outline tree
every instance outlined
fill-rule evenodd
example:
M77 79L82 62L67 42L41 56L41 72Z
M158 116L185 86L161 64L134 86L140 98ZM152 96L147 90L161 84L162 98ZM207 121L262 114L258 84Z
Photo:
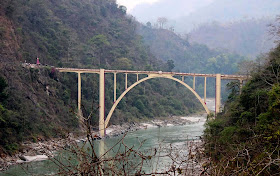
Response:
M132 65L131 60L130 60L127 58L126 58L122 57L124 58L119 58L114 61L113 66L117 69L127 70L131 69Z
M4 78L2 77L0 77L0 103L4 101L7 97L7 95L4 91L7 86L8 86Z
M101 34L97 35L96 35L89 40L89 43L96 49L97 49L99 57L99 67L101 64L101 59L104 53L104 51L106 48L106 47L110 45L109 40L108 42L107 37ZM104 62L106 65L106 58L104 58Z
M124 14L126 14L127 10L127 7L126 7L122 5L119 7Z
M248 75L250 75L253 71L257 71L257 69L256 62L249 60L245 60L243 61L238 64L239 74Z
M270 32L273 37L275 37L276 42L279 42L280 40L280 15L278 16L277 17L276 22L278 23L272 24L270 26Z
M151 28L152 26L151 22L147 22L146 25L147 27Z
M166 64L167 64L167 71L172 71L172 70L175 66L174 61L172 60L168 60Z
M159 22L159 27L161 28L165 27L164 26L168 21L168 19L164 17L159 17L157 20L158 24Z

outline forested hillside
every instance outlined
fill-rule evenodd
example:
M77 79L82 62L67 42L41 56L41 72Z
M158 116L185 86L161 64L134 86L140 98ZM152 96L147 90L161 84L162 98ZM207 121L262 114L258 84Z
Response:
M255 58L260 54L269 52L275 45L274 41L275 37L271 34L269 25L273 24L274 19L266 18L256 19L245 20L228 23L221 23L217 22L209 23L202 25L192 31L188 34L191 43L198 43L207 45L209 48L214 49L218 48L225 49L231 52L240 54L251 58Z
M233 74L238 71L238 64L247 58L237 54L233 54L223 50L219 50L209 49L206 45L198 44L190 44L187 39L183 39L170 30L152 28L148 26L139 26L138 33L142 35L146 44L149 45L153 54L164 61L174 63L176 70L184 72L199 73L212 73ZM207 95L213 97L215 92L214 79L209 81L208 85ZM204 80L200 79L202 80L198 80L197 87L197 91L203 96L203 88ZM190 85L193 83L189 80Z
M280 171L279 160L279 154L280 150L279 146L280 136L280 87L279 83L280 53L280 46L279 45L269 53L267 57L261 58L261 62L256 62L251 73L252 77L243 88L240 96L238 84L231 84L230 88L232 92L226 104L223 112L213 121L209 122L205 132L206 144L206 154L211 158L211 162L210 166L212 175L279 175ZM279 36L279 28L278 33Z
M127 15L124 7L118 7L114 0L82 0L78 1L70 0L59 1L47 0L1 0L0 5L0 62L0 91L1 95L0 108L0 153L12 152L20 149L19 143L28 140L35 141L57 136L63 136L78 129L78 121L75 116L77 95L77 74L60 74L50 66L65 67L123 69L134 70L154 70L171 71L173 68L172 64L158 60L150 51L136 32L136 23L133 18ZM179 85L167 80L151 80L135 88L119 105L112 119L112 123L119 123L159 116L181 115L190 113L199 110L198 102L194 101L194 96ZM82 101L83 113L86 117L91 114L90 119L93 126L97 125L98 117L98 76L86 74L82 76ZM106 78L106 107L113 105L113 78L109 74ZM42 68L25 68L21 67L21 62L35 63L38 56L42 65L49 65ZM118 85L117 90L119 96L124 89L124 75L118 75ZM129 76L129 85L135 81L137 77ZM107 108L106 113L110 110Z

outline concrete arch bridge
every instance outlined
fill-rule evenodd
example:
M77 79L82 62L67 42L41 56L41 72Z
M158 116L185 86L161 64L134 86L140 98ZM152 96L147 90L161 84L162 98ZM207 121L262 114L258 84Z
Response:
M68 72L77 73L78 77L78 113L81 118L81 107L81 74L86 73L99 74L99 132L101 137L105 137L105 130L107 127L114 111L118 104L127 93L136 86L141 83L147 80L155 78L164 78L173 80L181 84L192 92L200 102L204 108L209 115L211 113L206 105L206 91L207 85L206 87L207 78L211 77L216 79L216 85L215 108L215 113L218 113L220 111L221 101L220 102L221 96L221 79L230 80L240 80L240 86L242 86L244 81L249 78L247 76L237 75L208 74L184 73L173 72L151 71L140 71L118 70L92 69L87 69L65 68L56 68L60 72ZM105 119L105 74L114 74L114 103L109 112L109 113ZM116 93L117 85L117 74L121 74L120 73L125 75L125 90L118 98ZM204 97L203 99L196 93L195 89L196 77L204 77ZM136 74L136 79L134 83L128 87L128 74ZM185 77L193 77L193 86L191 87L183 81ZM139 75L146 75L146 77L139 79ZM181 79L175 78L179 76Z

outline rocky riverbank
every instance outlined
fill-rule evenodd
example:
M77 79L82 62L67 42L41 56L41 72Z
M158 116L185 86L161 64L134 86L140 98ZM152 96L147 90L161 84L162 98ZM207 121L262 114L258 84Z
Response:
M188 124L195 123L206 120L206 115L204 114L198 114L200 115L196 115L187 117L176 117L174 116L169 118L161 119L157 119L151 120L147 122L137 123L134 122L130 123L125 123L121 125L113 125L109 126L106 130L107 137L114 137L118 136L127 132L135 131L144 129L157 127L174 126L179 126Z
M26 142L22 144L22 151L12 156L8 156L0 158L0 171L4 171L4 170L8 169L9 166L13 165L18 164L35 161L40 161L48 159L50 157L54 156L56 151L59 150L64 147L68 140L69 139L53 139L51 140L34 143L30 142Z
M186 162L187 162L187 166L184 168L183 175L194 176L200 175L201 176L205 176L210 175L208 172L209 166L209 162L210 164L209 158L205 157L204 149L203 144L204 146L204 142L201 140L196 140L194 141L190 141L189 144L190 147L189 150L188 158Z
M9 166L28 162L39 161L47 159L54 156L57 151L62 149L71 142L81 142L86 141L86 136L81 136L76 138L70 133L67 138L63 139L54 139L46 141L35 143L27 142L22 144L23 150L17 154L13 156L7 156L0 159L0 171L6 170ZM173 117L162 119L157 119L151 120L147 122L135 123L136 122L129 123L125 123L121 125L113 125L109 126L106 130L106 134L107 134L106 138L119 136L128 132L146 129L149 128L153 128L167 126L185 125L188 124L195 123L206 120L206 114L199 114L189 117ZM98 137L98 131L93 131L92 135Z

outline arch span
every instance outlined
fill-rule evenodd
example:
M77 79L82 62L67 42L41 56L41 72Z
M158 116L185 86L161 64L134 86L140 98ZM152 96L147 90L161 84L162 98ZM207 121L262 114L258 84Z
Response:
M127 93L133 88L139 84L147 80L155 78L165 78L173 80L181 84L187 88L193 93L203 106L208 115L210 112L208 108L203 101L199 95L188 85L184 82L170 75L166 75L150 74L152 75L148 75L148 77L146 77L138 81L133 84L123 92L113 105L105 121L105 129L107 128L108 124L113 113L118 104Z

